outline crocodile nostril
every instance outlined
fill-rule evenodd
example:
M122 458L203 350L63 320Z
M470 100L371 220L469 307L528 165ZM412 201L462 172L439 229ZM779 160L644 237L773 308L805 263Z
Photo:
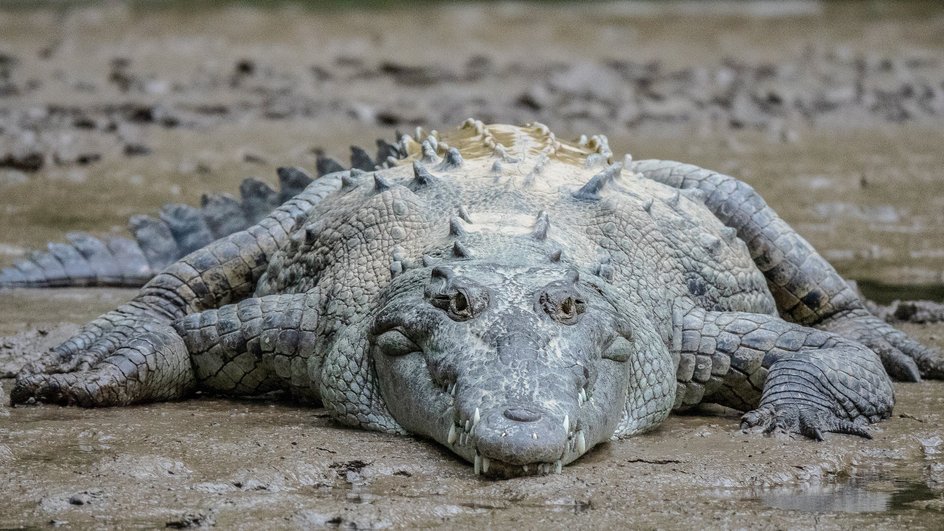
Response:
M541 414L537 412L528 409L517 407L506 409L502 414L508 419L519 422L534 422L541 419Z

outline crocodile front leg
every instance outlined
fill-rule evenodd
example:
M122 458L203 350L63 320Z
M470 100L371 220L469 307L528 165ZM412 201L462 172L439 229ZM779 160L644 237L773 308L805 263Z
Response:
M802 237L795 231L747 184L735 178L695 166L671 161L643 160L633 164L632 169L653 180L681 189L700 189L705 195L705 204L722 223L736 230L739 238L745 242L758 268L764 273L781 315L794 322L831 331L868 346L880 356L888 373L899 380L918 381L921 377L944 378L944 359L939 352L922 345L870 313L856 293L826 260Z
M45 355L38 363L23 368L10 395L14 404L33 400L88 406L109 406L182 397L197 385L192 373L177 371L152 362L171 353L187 355L182 340L172 326L173 322L187 315L239 301L251 294L273 255L316 203L340 186L340 177L327 177L314 183L250 229L232 234L190 254L168 267L145 285L133 300L87 324L74 336ZM178 385L155 391L165 379L183 379Z
M196 379L201 386L221 393L249 395L287 388L298 398L317 398L321 361L317 332L320 310L320 291L316 288L308 293L276 295L247 299L233 305L189 315L175 322L174 326L190 352Z
M694 307L687 309L675 309L675 347L680 351L679 380L681 386L696 379L699 372L710 375L704 385L702 401L717 403L749 412L742 417L742 428L762 427L769 431L777 428L821 440L823 432L846 433L869 437L863 426L889 417L894 401L893 389L877 355L865 346L835 334L787 322L774 316L740 312L713 312Z

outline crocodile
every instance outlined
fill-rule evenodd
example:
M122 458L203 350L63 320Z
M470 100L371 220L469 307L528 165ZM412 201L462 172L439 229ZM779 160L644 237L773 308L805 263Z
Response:
M741 430L785 433L821 440L828 432L870 437L869 425L890 416L895 399L891 378L913 381L944 376L941 356L870 313L854 289L744 181L677 161L615 159L603 135L562 141L544 125L487 125L471 118L455 130L402 135L384 168L335 171L317 178L258 222L197 249L156 273L131 301L95 319L18 375L11 393L12 404L43 402L93 407L181 399L198 389L228 395L254 395L276 391L323 406L339 423L371 430L421 436L440 443L471 464L475 473L498 477L554 473L603 442L653 430L671 413L711 402L743 411Z
M262 180L252 177L243 180L239 188L239 200L227 193L203 194L200 207L177 203L164 205L158 216L136 215L129 218L128 227L132 237L115 236L100 238L85 232L67 233L67 243L51 242L45 251L35 251L12 266L0 269L0 287L140 287L166 267L186 255L220 238L245 229L257 223L275 208L302 191L314 179L304 169L293 167L280 167L277 172L279 190L275 190ZM387 166L403 156L396 145L378 138L376 160L359 146L351 146L350 169L372 170L380 166ZM340 162L319 153L316 162L317 176L346 170Z

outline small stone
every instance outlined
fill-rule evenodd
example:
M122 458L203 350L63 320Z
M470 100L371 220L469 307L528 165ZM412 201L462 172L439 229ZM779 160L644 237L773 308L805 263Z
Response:
M153 151L147 146L142 144L134 143L129 143L124 146L123 151L124 155L130 157L148 155Z
M91 496L87 493L77 493L79 494L72 495L69 499L69 503L73 505L80 506L87 505L91 503Z

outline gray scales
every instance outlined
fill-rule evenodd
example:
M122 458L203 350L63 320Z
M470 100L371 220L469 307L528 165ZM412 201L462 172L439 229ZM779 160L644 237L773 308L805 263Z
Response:
M101 407L183 398L198 389L239 396L284 390L301 400L321 403L339 422L366 429L428 436L473 464L475 472L502 477L556 472L601 442L655 429L671 411L712 402L744 411L743 429L781 430L821 440L827 431L869 437L867 426L889 416L895 399L889 375L904 380L944 377L942 357L871 314L852 288L746 184L734 178L686 164L652 160L614 162L604 136L562 142L542 124L517 127L469 121L453 132L403 135L396 145L381 144L381 163L356 150L351 171L325 162L325 175L311 181L301 170L282 169L283 197L271 191L225 202L251 226L214 228L206 212L184 230L163 218L167 257L190 253L166 265L150 261L148 237L136 244L153 275L133 300L89 323L79 333L20 372L11 395L14 405L36 401ZM47 279L39 262L0 273L0 286L70 284L68 259L105 260L106 255L83 252L73 238L75 253L46 253L60 262L55 283ZM90 275L74 266L75 284L102 284L121 276L119 263L108 274ZM247 214L278 205L269 215Z

